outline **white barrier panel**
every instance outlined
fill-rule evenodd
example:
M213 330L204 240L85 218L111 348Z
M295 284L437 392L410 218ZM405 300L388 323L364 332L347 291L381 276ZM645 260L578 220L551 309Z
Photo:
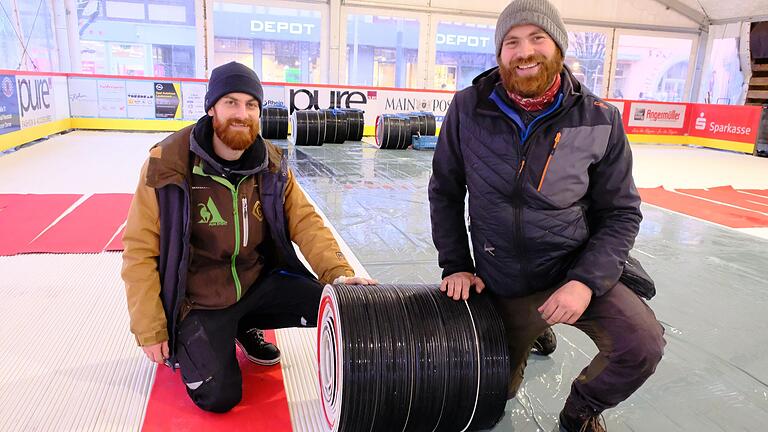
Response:
M196 81L181 81L152 78L146 79L138 79L87 77L69 77L69 100L72 118L85 118L136 119L142 120L171 119L196 120L204 114L204 96L207 89L207 83Z
M432 112L435 116L437 123L441 124L453 97L453 92L398 89L386 89L370 87L291 85L285 85L284 90L283 103L290 113L296 110L336 108L353 108L365 110L365 125L371 127L375 126L376 119L380 114L420 111ZM277 98L275 90L270 90L270 97Z

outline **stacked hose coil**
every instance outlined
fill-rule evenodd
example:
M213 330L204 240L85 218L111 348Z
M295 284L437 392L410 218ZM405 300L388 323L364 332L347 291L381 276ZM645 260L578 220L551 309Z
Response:
M263 109L261 113L261 134L264 139L286 139L288 135L288 127L289 119L288 110L285 108L269 106Z
M460 431L489 429L500 420L504 412L510 375L508 352L501 318L485 295L474 295L467 301L454 301L441 292L438 285L377 285L371 286L327 285L322 294L319 311L317 344L320 393L326 429L333 431L413 431Z
M379 148L384 149L405 149L412 145L413 140L413 136L434 136L436 131L436 121L433 113L421 112L416 112L412 113L384 114L378 117L376 121L376 143Z
M325 114L323 112L314 110L299 110L293 112L291 118L292 138L295 145L300 146L321 146L325 140L326 130Z
M325 143L343 143L347 141L360 141L363 135L364 125L364 111L356 109L344 109L334 108L319 110L302 110L294 111L291 118L293 140L295 145L310 146L319 146Z

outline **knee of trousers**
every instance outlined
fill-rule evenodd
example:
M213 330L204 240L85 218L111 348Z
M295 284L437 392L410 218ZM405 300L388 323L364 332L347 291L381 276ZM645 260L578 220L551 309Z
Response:
M187 388L188 393L195 404L203 410L216 413L223 413L227 412L236 406L242 400L242 386L234 383L227 385L223 385L214 379L212 379L194 390Z
M622 363L632 363L634 368L638 373L646 378L655 372L656 367L661 360L666 342L661 331L646 331L638 333L633 339L631 345L627 348L623 354L624 360Z

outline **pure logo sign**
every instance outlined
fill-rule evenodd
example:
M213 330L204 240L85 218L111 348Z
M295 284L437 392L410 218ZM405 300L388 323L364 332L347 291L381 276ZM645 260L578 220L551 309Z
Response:
M297 110L320 109L320 90L296 89L290 89L290 112L292 113ZM352 108L352 105L365 105L368 100L365 94L359 91L352 91L330 90L329 95L329 104L328 108Z
M49 109L51 106L49 98L51 97L49 80L45 78L38 79L18 79L18 88L21 111L22 118L29 113L43 109Z

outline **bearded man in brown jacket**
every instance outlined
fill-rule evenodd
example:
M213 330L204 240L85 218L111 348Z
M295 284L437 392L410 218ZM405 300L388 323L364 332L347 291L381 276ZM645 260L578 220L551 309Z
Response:
M246 66L232 61L213 70L204 102L207 114L195 124L174 133L153 147L141 171L140 180L129 213L125 234L122 276L125 282L131 329L139 345L151 361L180 368L189 396L200 409L224 413L238 404L242 396L242 376L235 356L235 343L251 361L260 364L276 364L281 356L276 346L264 341L261 329L316 326L318 304L324 283L373 284L373 280L355 276L332 234L299 187L280 149L259 136L259 118L264 93L258 75ZM301 263L292 245L297 244L318 278Z

